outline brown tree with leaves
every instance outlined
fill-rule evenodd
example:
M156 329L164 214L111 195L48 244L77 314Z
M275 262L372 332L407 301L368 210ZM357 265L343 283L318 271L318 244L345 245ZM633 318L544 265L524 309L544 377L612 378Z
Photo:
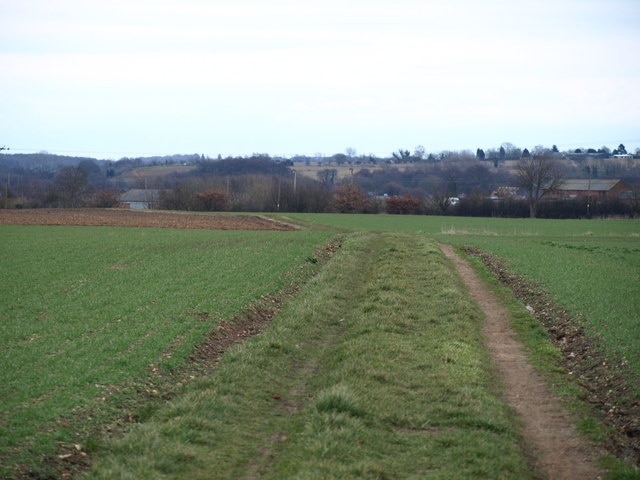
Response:
M390 197L386 198L385 203L385 209L388 214L409 214L416 215L422 213L423 208L421 199L415 196L406 194L406 195Z
M223 211L229 209L229 196L225 191L216 189L210 189L203 192L200 192L196 194L199 209L205 211Z
M370 212L372 208L372 203L368 195L356 185L351 183L337 188L331 206L333 211L340 213L363 213Z

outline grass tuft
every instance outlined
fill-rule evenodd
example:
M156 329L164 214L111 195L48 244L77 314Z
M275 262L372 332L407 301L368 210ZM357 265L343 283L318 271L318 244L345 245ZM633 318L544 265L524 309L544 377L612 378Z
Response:
M317 411L323 413L345 414L354 417L366 417L366 411L358 405L354 395L346 385L337 385L320 392L314 404Z

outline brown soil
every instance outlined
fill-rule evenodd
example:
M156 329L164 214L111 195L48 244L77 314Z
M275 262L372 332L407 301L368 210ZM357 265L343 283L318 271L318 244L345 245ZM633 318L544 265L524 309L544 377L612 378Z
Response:
M550 479L581 480L602 478L603 472L596 466L597 450L578 435L567 413L550 391L544 380L529 363L522 346L514 337L514 333L510 326L509 313L488 288L478 277L467 262L455 254L451 246L441 245L443 251L455 264L457 270L467 287L472 298L478 303L486 317L484 332L487 347L504 387L504 398L516 413L522 422L522 434L532 455L535 468Z
M295 230L295 226L256 215L207 214L146 210L110 209L42 209L8 210L0 210L0 224L37 225L107 226L143 227L166 228L232 230Z

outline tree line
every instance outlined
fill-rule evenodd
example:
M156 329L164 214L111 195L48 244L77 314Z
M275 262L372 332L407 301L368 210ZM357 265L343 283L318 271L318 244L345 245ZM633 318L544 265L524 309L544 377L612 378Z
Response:
M63 157L54 169L55 156L44 156L43 162L20 162L19 156L0 154L0 178L4 179L0 208L79 207L118 207L121 192L133 187L159 190L160 208L177 210L285 212L322 212L507 216L580 217L587 211L594 215L638 215L637 201L600 200L586 209L581 199L561 203L541 201L545 193L563 178L620 178L630 185L640 185L640 169L633 161L614 158L612 153L557 152L557 148L522 150L504 143L496 152L443 152L427 155L421 147L412 152L400 149L387 159L357 157L351 148L346 155L318 160L322 165L315 179L298 174L295 166L310 162L310 158L274 159L265 154L239 158L211 159L201 155L183 156L176 161L191 167L167 175L131 177L125 175L149 163L139 159L123 159L119 161L100 161L84 158ZM354 165L350 175L340 179L333 163ZM613 151L620 152L625 148L621 145ZM153 164L164 164L160 157ZM511 188L518 187L519 195Z

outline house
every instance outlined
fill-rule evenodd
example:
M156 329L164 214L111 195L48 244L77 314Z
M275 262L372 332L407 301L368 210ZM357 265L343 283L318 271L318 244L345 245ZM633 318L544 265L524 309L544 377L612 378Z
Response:
M554 191L548 193L547 198L564 199L571 199L580 197L617 198L624 197L626 192L631 191L630 187L619 179L590 179L567 179Z
M124 208L137 209L152 209L157 207L159 200L159 190L155 189L132 189L120 195L120 203Z
M500 186L491 193L490 199L494 200L507 199L516 199L523 198L519 194L519 188L512 186Z

